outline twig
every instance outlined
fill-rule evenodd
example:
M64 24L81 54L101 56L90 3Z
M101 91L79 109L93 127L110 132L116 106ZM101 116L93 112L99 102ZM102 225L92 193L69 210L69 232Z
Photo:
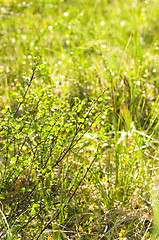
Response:
M37 237L36 240L38 240L43 233L54 219L58 217L60 213L64 210L70 201L71 201L77 190L86 176L89 171L91 167L95 161L97 157L97 153L96 155L90 164L85 173L83 177L80 181L79 183L72 194L67 202L63 207L63 208L59 210L56 214L45 226L41 231Z
M151 219L149 224L146 230L144 235L141 240L144 240L148 232L149 231L152 224L153 219Z
M14 114L13 113L13 117L17 117L16 116L19 110L21 105L24 101L27 93L30 87L34 77L35 73L35 69L34 67L32 75L29 82L28 86L23 96L23 99L19 104Z

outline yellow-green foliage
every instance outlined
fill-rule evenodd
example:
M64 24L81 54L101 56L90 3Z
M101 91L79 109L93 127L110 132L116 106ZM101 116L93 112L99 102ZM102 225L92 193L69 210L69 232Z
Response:
M156 180L158 176L159 110L159 83L158 70L159 62L158 51L159 45L158 32L159 0L132 0L128 1L120 0L31 0L4 0L0 0L0 7L0 215L0 239L124 239L157 239L159 230L157 221L158 197L153 206L154 190L157 197L158 193Z

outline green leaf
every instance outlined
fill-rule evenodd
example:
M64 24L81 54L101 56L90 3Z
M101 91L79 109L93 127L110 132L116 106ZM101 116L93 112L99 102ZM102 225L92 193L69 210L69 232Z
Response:
M0 195L0 199L4 199L3 200L6 198L2 195Z
M7 109L4 109L0 112L3 114L5 114L7 111Z
M41 205L39 204L33 204L33 209L36 208L37 208Z
M14 149L14 148L11 144L9 147L10 152L11 151L15 150Z
M25 192L25 188L21 188L22 193L24 193Z
M36 210L34 209L32 209L30 213L31 217L32 216L36 214Z
M45 68L45 64L40 64L40 68L43 69Z

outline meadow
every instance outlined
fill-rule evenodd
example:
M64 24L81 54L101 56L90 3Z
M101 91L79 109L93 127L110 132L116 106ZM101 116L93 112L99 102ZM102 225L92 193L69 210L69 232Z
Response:
M159 136L159 78L158 74L159 66L159 0L76 0L24 0L0 0L0 239L5 240L84 240L88 239L99 240L142 240L159 239L159 208L158 204L159 194L158 184Z

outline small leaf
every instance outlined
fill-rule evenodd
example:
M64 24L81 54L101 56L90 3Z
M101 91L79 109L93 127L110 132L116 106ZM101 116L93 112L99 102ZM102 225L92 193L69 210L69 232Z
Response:
M0 199L4 199L6 198L2 195L0 195Z
M45 68L45 64L40 64L40 68L43 69Z
M24 193L25 192L25 188L21 188L22 193Z
M8 111L5 109L4 109L0 112L3 114L4 114Z
M31 216L35 215L36 212L35 209L32 209L30 214Z
M33 204L33 209L36 208L37 208L41 205L37 204Z

